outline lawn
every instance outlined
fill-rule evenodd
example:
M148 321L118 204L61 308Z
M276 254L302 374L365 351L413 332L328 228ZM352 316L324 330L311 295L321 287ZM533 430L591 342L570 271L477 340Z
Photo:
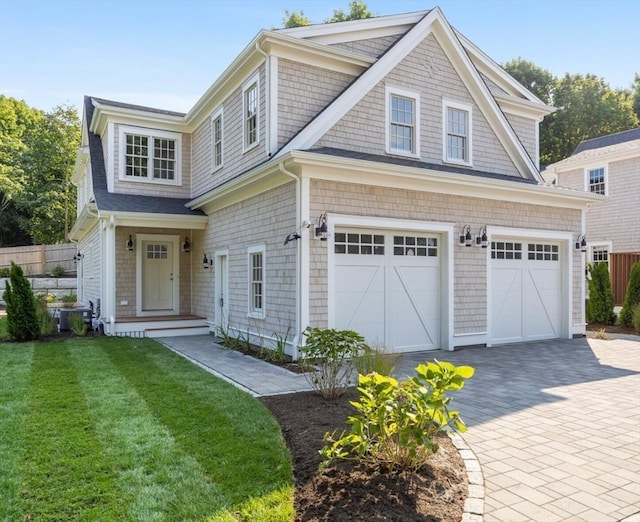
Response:
M92 339L75 339L44 343L0 343L0 520L53 520L234 521L289 521L293 519L293 482L290 456L282 440L277 423L261 403L178 356L152 340L104 337Z

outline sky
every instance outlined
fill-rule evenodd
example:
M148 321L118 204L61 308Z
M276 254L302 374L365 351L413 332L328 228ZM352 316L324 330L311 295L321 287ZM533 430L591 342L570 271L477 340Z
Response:
M321 23L337 9L348 11L349 0L0 0L0 94L26 101L29 106L48 111L61 104L74 105L79 111L85 95L171 110L187 112L260 30L281 27L285 10L301 11L315 23ZM640 0L364 0L375 16L426 10L438 5L450 23L495 61L501 64L518 57L528 60L558 76L568 73L594 74L602 78L613 88L629 88L636 73L640 73Z

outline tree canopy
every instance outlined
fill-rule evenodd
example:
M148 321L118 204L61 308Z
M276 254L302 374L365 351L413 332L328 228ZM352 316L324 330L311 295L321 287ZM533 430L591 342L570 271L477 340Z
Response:
M334 10L332 16L323 22L330 23L369 18L373 16L366 3L360 0L351 0L348 6L348 13L341 9ZM313 22L305 15L303 11L291 11L285 10L282 22L283 28L289 28L307 26Z
M30 244L55 243L64 241L76 215L75 207L76 191L70 180L80 139L80 122L75 108L61 105L47 113L30 107L24 102L0 95L0 246L16 246Z

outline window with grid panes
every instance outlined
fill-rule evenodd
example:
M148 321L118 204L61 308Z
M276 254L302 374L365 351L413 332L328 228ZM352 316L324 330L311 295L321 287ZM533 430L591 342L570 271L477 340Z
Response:
M249 315L252 317L264 318L264 291L265 251L264 247L254 247L249 249Z
M469 163L468 138L469 129L468 120L468 112L457 108L447 107L447 141L446 145L447 151L446 155L448 160L453 160L466 163Z
M250 148L258 142L258 86L257 81L249 86L244 92L244 143L245 149Z
M217 113L212 119L211 125L212 141L212 169L215 170L221 167L223 163L223 127L222 129L223 122L222 117L223 119L222 113Z
M590 192L604 195L606 194L605 175L605 168L598 168L596 169L592 169L588 171L588 178L589 188Z

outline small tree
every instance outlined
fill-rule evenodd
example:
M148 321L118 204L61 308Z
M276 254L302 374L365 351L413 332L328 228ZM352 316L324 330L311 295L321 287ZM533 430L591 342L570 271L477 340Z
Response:
M7 329L9 336L13 341L22 342L34 340L38 338L40 334L40 327L37 316L35 298L33 291L29 282L24 275L22 268L18 265L12 262L10 272L10 280L5 283L5 290L3 297L6 304L7 318Z
M632 326L633 320L633 311L636 305L640 304L640 262L636 262L631 268L629 280L626 291L623 306L619 318L620 324L624 326Z
M588 270L589 274L589 298L586 309L586 317L588 322L610 325L615 323L614 302L608 268L606 263L598 263L589 266Z

